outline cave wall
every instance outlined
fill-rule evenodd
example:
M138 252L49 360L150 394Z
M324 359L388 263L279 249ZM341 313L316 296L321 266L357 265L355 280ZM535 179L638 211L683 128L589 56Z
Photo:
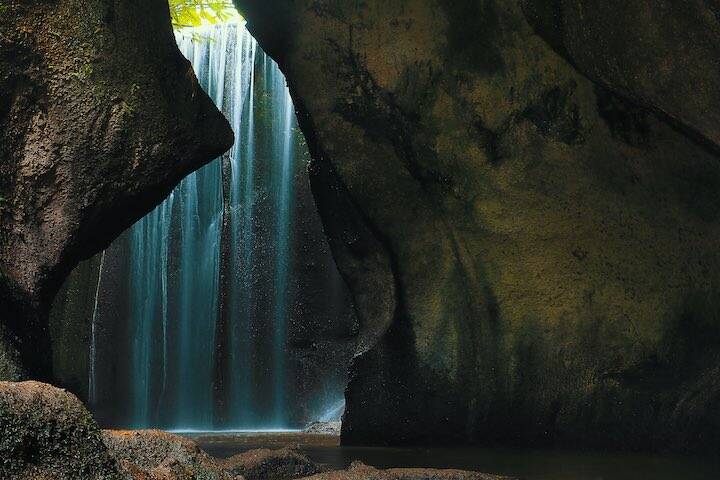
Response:
M81 260L92 256L163 199L181 178L229 148L233 139L228 123L198 86L193 70L175 46L167 3L163 0L114 2L109 0L63 1L0 1L0 225L0 315L3 371L14 377L50 378L52 358L48 322L50 303L65 276Z
M655 10L657 2L597 2L575 1L300 0L296 1L235 0L253 33L286 73L314 159L311 169L314 190L336 260L352 291L362 329L348 389L342 441L347 444L461 442L531 444L565 444L628 449L711 450L720 446L720 389L719 246L720 167L716 129L720 32L715 1L663 2L664 10Z

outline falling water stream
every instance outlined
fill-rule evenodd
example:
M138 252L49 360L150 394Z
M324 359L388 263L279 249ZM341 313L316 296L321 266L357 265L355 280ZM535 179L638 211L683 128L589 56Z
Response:
M97 393L97 380L96 369L97 347L97 316L99 299L102 282L102 277L104 266L106 253L104 250L101 254L97 283L93 303L93 311L91 320L89 376L88 381L88 400L91 406L96 403Z
M161 205L131 228L130 239L131 272L129 286L132 340L132 412L134 428L163 424L177 429L208 430L218 427L215 396L220 388L225 389L228 400L221 427L233 429L279 429L287 427L285 384L285 350L292 257L292 233L295 124L294 108L284 77L275 63L264 54L242 24L227 24L177 33L178 47L193 65L199 82L230 121L237 139L225 161L215 161L187 177ZM256 323L257 302L265 302L272 316L272 346L263 358L257 359ZM218 364L221 288L224 261L229 265L230 287L224 301L229 342L226 365ZM268 166L255 163L258 128L256 95L263 99L262 138L266 140L272 160ZM270 294L256 290L262 276L260 256L271 257L263 266L272 270ZM229 242L229 255L223 259L223 241ZM230 234L223 237L223 221L228 223ZM258 209L263 205L263 219L258 222ZM218 378L224 378L224 384L218 386ZM218 371L232 372L223 377ZM263 237L263 247L256 239Z

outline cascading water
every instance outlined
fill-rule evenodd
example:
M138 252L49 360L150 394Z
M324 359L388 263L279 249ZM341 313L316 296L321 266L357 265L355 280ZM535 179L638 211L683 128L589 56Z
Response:
M168 282L169 236L172 218L175 193L171 193L167 200L147 216L140 220L131 230L130 253L130 309L133 326L132 335L132 367L133 377L131 385L132 397L133 425L137 427L146 427L152 425L156 420L151 409L152 385L161 385L160 397L164 396L167 383L167 365L169 357L168 342L169 291ZM159 361L163 363L160 379L154 378L152 365ZM158 351L154 340L159 334L161 339L161 347ZM180 191L188 187L184 184L180 185Z
M277 115L274 124L280 128L275 135L274 155L278 160L275 164L276 170L273 176L273 190L277 212L275 227L275 241L277 245L275 255L275 281L274 285L276 298L273 315L275 325L273 352L274 378L273 389L273 417L276 427L285 424L284 371L284 347L288 309L288 299L290 260L290 225L292 186L292 151L294 109L289 91L285 86L285 80L278 68L272 68L271 91L273 95L273 110Z
M295 119L292 101L281 71L263 52L259 56L257 45L243 25L230 24L178 33L178 47L192 63L200 83L230 120L237 138L225 164L231 171L223 171L221 161L214 162L186 178L166 201L132 228L130 294L134 327L132 350L133 426L140 427L163 424L182 429L210 429L216 426L213 408L213 382L218 368L227 370L225 389L229 391L223 427L241 429L286 428L285 383L285 350L291 268L291 227L294 166ZM218 322L222 262L221 243L229 240L230 289L226 297L229 340L226 366L215 362L218 346L215 338ZM259 302L266 305L271 313L272 346L268 356L255 350L268 350L263 342L257 340ZM272 298L255 290L267 273L257 267L272 268ZM258 171L255 147L258 138L265 144L271 160ZM256 131L256 94L264 99L261 132ZM231 228L229 238L222 238L223 211ZM230 187L223 198L223 175ZM259 210L265 210L259 221L256 216ZM163 369L154 368L160 362ZM259 86L256 77L263 79Z
M192 64L200 84L228 118L236 135L236 143L226 155L185 178L163 203L127 231L100 256L73 274L54 315L60 333L72 335L71 325L88 323L87 400L97 417L105 426L139 428L156 427L180 430L259 430L295 428L324 416L337 417L356 331L350 297L332 259L309 187L305 163L309 155L303 138L297 131L293 103L284 78L278 67L259 47L242 23L182 31L176 35L179 48Z

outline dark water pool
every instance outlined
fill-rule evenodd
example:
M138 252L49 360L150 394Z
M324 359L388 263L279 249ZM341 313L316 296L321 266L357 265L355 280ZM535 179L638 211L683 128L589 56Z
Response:
M279 448L287 446L297 447L313 460L339 469L346 467L356 459L379 468L402 467L457 468L518 477L529 480L720 480L720 460L692 458L668 455L599 453L543 449L496 449L472 447L454 448L414 448L340 447L337 437L296 433L244 433L240 434L203 434L191 435L209 454L219 457L227 457L253 448Z

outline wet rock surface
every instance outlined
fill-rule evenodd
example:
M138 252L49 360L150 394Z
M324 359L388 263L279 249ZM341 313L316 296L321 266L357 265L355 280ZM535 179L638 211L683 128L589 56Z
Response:
M340 435L342 423L338 421L334 422L314 422L307 426L303 432L311 434L332 435Z
M651 2L504 1L404 0L266 2L262 0L235 0L263 48L278 61L288 80L314 160L309 169L314 191L336 261L352 292L361 325L360 342L352 367L342 438L345 444L424 444L481 442L531 445L558 444L623 449L716 450L720 445L720 381L715 373L720 366L720 296L720 160L715 147L717 107L717 11L712 2L673 0L656 9Z
M192 480L196 479L219 480L242 480L243 477L228 471L215 459L203 452L194 441L180 436L157 430L122 431L104 430L103 439L111 455L119 461L126 473L136 480Z
M320 472L320 468L305 456L289 448L279 449L280 450L264 449L252 450L220 461L220 465L227 471L235 475L241 476L248 480L277 480L292 479L310 476Z

